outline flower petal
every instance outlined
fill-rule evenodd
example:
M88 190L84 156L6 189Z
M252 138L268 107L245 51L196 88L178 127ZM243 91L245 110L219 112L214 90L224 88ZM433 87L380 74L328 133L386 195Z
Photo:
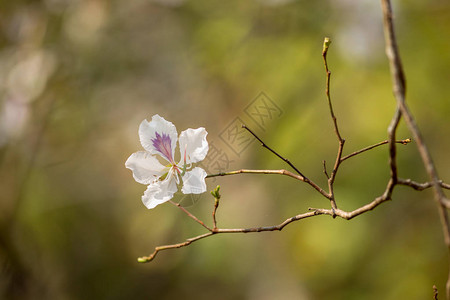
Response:
M154 115L149 123L147 120L142 121L140 125L139 130L140 141L144 149L153 154L160 154L172 164L177 140L177 133L176 128L174 124L166 120L158 115Z
M125 164L126 168L132 170L134 179L138 182L142 184L149 184L164 174L166 168L160 164L157 158L153 156L148 152L142 151L138 151L140 152L133 153L127 160Z
M186 153L186 162L187 164L199 162L205 158L209 149L208 143L206 139L207 134L208 134L204 127L199 127L201 128L193 129L189 128L181 133L179 139L180 149L182 161L183 161Z
M186 172L182 179L183 180L183 184L182 191L184 194L198 194L206 192L206 187L205 178L207 175L206 171L202 168L196 167L190 171Z
M175 181L173 177L170 177L169 179L161 181L157 181L149 185L147 189L142 197L142 200L144 204L148 209L152 209L158 205L168 201L173 197L173 195L177 190L177 186Z

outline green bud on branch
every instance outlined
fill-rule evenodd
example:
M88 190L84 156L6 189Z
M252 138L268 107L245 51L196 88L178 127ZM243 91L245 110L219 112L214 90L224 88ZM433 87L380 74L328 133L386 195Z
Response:
M211 192L212 196L217 200L219 200L221 196L219 193L220 187L220 185L219 185L212 191Z
M329 37L325 37L324 39L323 48L322 54L324 54L322 55L326 54L331 43L331 39Z

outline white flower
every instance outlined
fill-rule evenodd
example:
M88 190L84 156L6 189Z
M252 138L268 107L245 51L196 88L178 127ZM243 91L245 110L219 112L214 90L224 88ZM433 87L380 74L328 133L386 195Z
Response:
M202 127L195 129L190 128L182 132L179 137L179 142L181 158L179 163L176 163L174 155L178 137L175 125L168 121L158 115L154 115L151 121L144 120L140 125L139 130L140 141L143 147L147 151L140 151L132 154L125 163L126 168L132 170L134 179L139 183L148 185L147 189L142 197L142 201L147 208L150 209L171 199L178 189L177 185L182 182L182 187L181 191L185 194L199 194L206 191L205 177L207 176L206 172L202 168L196 167L191 170L192 164L201 161L205 158L209 148L206 138L208 132ZM159 155L168 164L162 165L155 155Z

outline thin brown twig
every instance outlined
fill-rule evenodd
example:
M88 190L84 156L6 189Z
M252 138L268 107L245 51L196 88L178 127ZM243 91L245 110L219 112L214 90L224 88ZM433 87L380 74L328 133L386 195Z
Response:
M170 203L179 208L191 218L205 228L209 231L211 231L213 230L206 225L206 224L191 213L185 208L178 203L176 203L171 200L169 200Z
M307 183L315 189L320 193L327 198L329 198L329 194L325 191L319 186L317 184L301 175L297 175L289 171L283 169L279 170L255 170L242 169L234 171L224 172L223 172L215 174L210 174L205 177L209 178L221 176L225 176L241 174L266 174L285 175L304 182Z
M399 178L398 180L398 184L407 186L411 187L416 190L421 191L431 187L433 187L433 183L431 182L420 183L413 181L410 179L403 179ZM446 189L450 189L450 184L445 183L441 180L439 180L439 183L442 188Z
M397 184L398 176L397 168L396 155L396 145L395 141L396 137L396 131L398 127L401 118L401 114L398 108L396 108L396 110L388 127L388 133L389 155L389 161L390 171L391 177L395 184L396 182Z
M152 261L158 253L159 252L165 250L179 248L187 246L196 241L210 236L214 234L214 232L210 232L191 238L187 239L186 241L181 243L168 245L160 246L156 247L153 253L148 256L147 256L140 257L136 260L141 263L146 263Z
M330 114L333 122L334 128L335 133L337 137L339 145L337 154L334 166L331 174L328 179L328 185L330 198L330 202L333 210L337 210L337 206L334 194L334 189L333 185L337 174L338 169L342 161L341 160L342 155L345 141L341 136L338 125L336 116L335 116L331 100L330 90L331 72L328 67L327 56L329 47L331 43L331 39L327 37L324 39L322 55L324 63L326 74L326 84L325 93L327 98Z
M327 178L327 180L330 178L327 171L326 165L326 161L324 160L323 160L323 171L325 175Z
M336 158L335 164L331 173L330 179L329 180L329 184L330 188L333 186L337 173L339 167L342 161L341 158L342 158L344 143L345 141L343 140L339 142L338 152ZM330 192L331 194L331 189Z
M234 171L222 172L214 174L208 174L205 178L210 178L215 177L232 175L241 174L270 174L285 175L301 181L304 181L304 177L301 176L293 173L289 171L283 169L277 170L257 170L243 169L242 169Z
M138 262L144 263L152 261L154 259L158 252L165 250L184 247L189 245L193 242L211 236L215 234L234 233L252 233L268 231L281 231L284 227L293 222L299 220L317 215L329 214L332 211L324 211L318 212L314 211L301 214L297 215L287 219L283 222L277 225L272 226L260 227L245 228L223 229L217 229L213 231L188 239L184 242L175 244L167 245L156 247L153 253L148 256L145 256L138 258Z
M356 155L358 155L362 153L372 149L378 147L382 145L388 144L389 142L390 141L386 140L370 146L369 146L354 152L345 156L341 158L341 162L342 162ZM405 145L411 142L411 139L406 139L402 140L398 140L394 142L396 143L399 143Z
M261 144L261 146L267 149L277 156L278 157L285 162L291 167L301 176L304 178L304 181L308 181L308 178L301 173L287 158L285 158L271 148L266 144L250 129L245 125L242 125L242 128L246 129L249 133L253 135Z
M330 89L331 73L328 67L327 59L327 55L329 47L331 43L331 39L326 37L324 41L322 55L327 76L326 77L326 91L325 91L328 102L330 113L333 121L334 127L335 132L339 141L339 142L343 142L344 140L341 136L338 126L337 119L335 116L331 100Z
M220 199L221 198L215 197L214 196L215 200L214 206L212 214L213 224L213 230L214 232L217 231L217 226L216 213L219 205Z
M301 173L287 158L285 158L278 153L267 145L267 144L263 142L261 138L260 138L251 130L245 125L243 125L241 126L254 136L261 144L261 146L267 149L285 162L295 170L303 179L299 179L301 180L314 188L323 195L327 198L331 200L330 195L332 194L328 193L328 194L314 182Z

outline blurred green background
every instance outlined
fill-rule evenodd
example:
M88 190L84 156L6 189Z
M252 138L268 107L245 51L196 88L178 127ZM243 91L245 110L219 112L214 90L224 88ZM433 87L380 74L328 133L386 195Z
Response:
M168 202L148 211L139 200L146 187L135 182L124 164L129 155L141 149L137 132L140 121L157 113L176 124L179 133L186 128L206 127L209 143L229 159L227 170L244 168L267 169L288 168L284 163L254 142L237 156L222 137L233 120L239 118L313 180L326 188L322 159L331 167L338 147L324 95L325 77L321 55L323 38L328 35L333 40L328 59L332 74L332 97L347 153L383 140L395 107L384 46L380 1L304 1L276 0L228 1L140 0L118 1L94 0L0 0L0 299L296 299L431 299L433 283L444 293L448 260L432 191L417 192L401 186L396 189L393 200L351 221L321 216L291 224L281 232L216 236L177 250L162 251L150 264L138 264L135 258L151 253L156 245L180 242L205 230ZM450 6L447 0L417 1L394 1L396 27L408 84L408 101L428 143L443 180L450 181L449 130ZM219 184L223 195L218 213L219 226L232 228L274 225L311 207L329 207L329 202L308 186L283 176L241 175L207 181L209 191ZM338 206L349 211L369 202L382 193L388 179L387 148L381 147L344 163L335 185ZM427 180L415 144L397 147L400 176L420 181ZM179 194L174 198L210 225L213 198L207 193L196 198ZM260 127L247 112L262 91L281 111ZM411 138L403 123L398 132L398 138Z

